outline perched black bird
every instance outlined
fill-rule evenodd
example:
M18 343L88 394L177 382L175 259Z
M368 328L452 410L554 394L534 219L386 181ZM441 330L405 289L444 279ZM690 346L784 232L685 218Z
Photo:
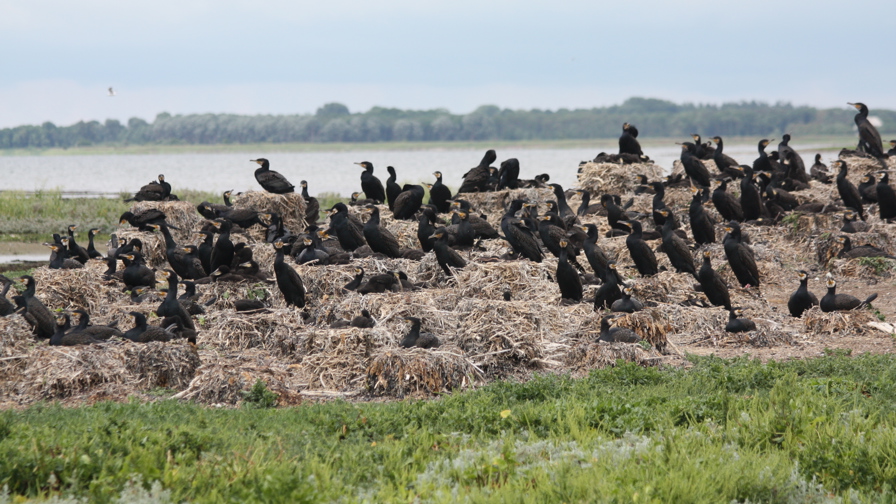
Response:
M54 243L45 244L51 249L51 258L48 266L51 269L76 269L83 268L84 264L70 257L70 253L66 244L68 241L68 237L61 239L63 245L61 246Z
M635 332L630 329L621 327L616 327L610 328L609 323L610 319L616 318L619 315L606 315L601 318L600 333L598 340L608 342L637 343L641 341L641 338Z
M732 221L724 228L727 233L723 241L726 257L732 270L742 287L758 287L760 284L760 279L753 251L745 242L744 244L740 226L737 222Z
M395 202L399 195L402 191L401 187L397 183L397 176L395 168L392 166L387 166L387 171L390 175L387 179L385 188L386 196L388 200L388 207L390 211L394 211Z
M601 247L596 244L599 237L599 233L596 225L592 224L588 224L579 228L587 233L587 239L583 242L583 247L586 257L596 276L605 281L607 265L609 261L608 257Z
M119 257L125 262L125 267L122 273L122 279L128 291L140 286L154 287L156 283L155 278L155 272L146 265L141 253L135 251Z
M257 163L260 167L254 171L254 176L263 189L269 192L277 194L285 194L294 192L294 186L281 174L275 171L270 170L270 164L268 160L263 158L249 161Z
M817 180L823 183L827 184L831 183L831 177L828 172L828 168L821 160L822 155L819 153L815 155L815 160L814 164L810 167L810 174L812 179Z
M281 240L274 243L275 253L274 270L278 287L283 295L287 305L293 305L300 308L305 307L305 289L301 278L295 270L284 262L285 253L283 249L284 244Z
M836 238L837 242L841 244L842 248L837 257L842 258L878 257L883 257L889 259L896 259L896 256L891 255L887 251L871 245L861 245L853 247L850 238L844 235L841 235Z
M25 286L25 290L22 294L22 300L26 308L27 315L25 319L32 327L33 332L37 337L42 339L52 337L56 331L55 322L53 317L47 308L36 296L36 282L32 276L25 275L18 278Z
M128 223L132 226L136 227L141 231L153 231L153 228L149 227L150 224L161 224L165 223L166 216L162 211L152 208L148 208L135 213L129 212L124 212L119 219L121 225ZM170 228L177 228L169 225Z
M363 228L363 233L367 243L374 252L383 254L391 258L396 258L400 257L400 251L397 239L394 236L388 229L381 225L379 209L376 205L369 205L366 210L370 213L370 217Z
M889 144L891 148L886 153L890 156L896 156L896 140L891 140L890 139Z
M441 226L442 222L437 218L435 209L433 205L425 205L422 209L418 217L417 237L423 251L428 252L432 250L433 242L429 239L435 232L437 223Z
M671 212L667 209L659 210L667 220L662 229L662 236L663 250L668 257L672 266L680 273L682 272L689 273L696 278L697 274L692 255L687 245L683 239L674 233L672 226Z
M158 181L152 181L148 184L143 186L133 197L123 200L126 202L131 202L135 201L139 202L144 201L165 201L171 194L171 185L165 181L165 176L161 173L158 177Z
M429 205L434 205L438 213L448 213L450 210L450 201L452 198L451 191L447 186L443 184L442 178L442 174L439 170L433 173L436 179L435 183L429 188L430 194Z
M141 343L158 342L167 342L171 340L174 335L161 327L148 325L145 315L135 311L128 314L134 317L135 327L123 333L123 337L133 342Z
M362 328L372 328L377 324L367 309L362 309L360 314L352 319L351 323L351 327Z
M95 247L94 238L99 231L99 228L93 228L88 231L88 245L86 250L90 259L104 259L104 255L97 251Z
M494 150L489 149L485 154L477 167L470 169L463 177L464 181L456 193L483 192L487 191L487 186L490 175L490 165L498 158Z
M636 138L638 133L635 127L626 122L622 127L623 132L619 138L619 154L631 154L639 156L643 155L643 152L639 142Z
M864 302L851 295L847 294L836 294L836 282L829 273L826 284L827 286L827 293L822 298L818 304L823 312L846 311L861 308L870 304L878 295L877 293L871 294Z
M873 174L867 174L863 176L861 181L857 188L863 203L873 204L878 202L877 191L877 183Z
M708 249L703 252L703 262L697 277L703 291L710 303L716 306L724 306L728 312L732 310L730 295L727 286L718 273L713 270L711 263L711 253Z
M310 195L308 191L308 185L307 181L303 180L299 183L302 188L302 196L306 204L305 216L305 220L308 225L312 225L316 223L320 217L320 205L318 199Z
M727 187L728 179L722 179L719 185L713 192L711 198L714 206L725 221L735 221L742 222L744 219L744 213L739 201L734 196L727 192Z
M702 191L695 187L692 187L692 201L689 207L689 216L692 233L695 242L702 245L716 242L714 223L709 214L705 212L703 205L703 200Z
M743 220L748 221L756 220L762 217L767 212L762 203L760 192L753 179L754 174L754 170L748 166L743 165L738 168L744 173L744 177L740 181L740 187L741 191L740 200L740 205L743 215Z
M641 223L636 221L623 222L631 228L631 232L626 239L626 245L638 271L643 276L653 276L659 272L657 259L653 251L643 239L643 231Z
M716 147L712 157L720 173L729 177L737 178L743 176L743 173L737 169L739 164L729 156L723 154L724 145L722 137L716 136L711 139L716 145Z
M345 204L340 202L334 205L328 212L331 229L334 230L340 245L345 251L351 252L362 246L367 245L363 233L363 226L357 218L349 213Z
M401 278L399 272L392 271L390 272L370 276L367 281L357 289L357 292L363 295L370 293L383 293L387 291L398 291L402 290Z
M12 280L1 274L0 275L0 282L3 286L2 292L0 292L0 317L9 316L15 312L15 305L6 297L13 283Z
M361 175L361 187L367 198L373 199L379 203L382 203L386 201L386 194L382 182L377 177L373 175L374 167L372 163L368 161L363 161L356 164L364 168L364 172Z
M436 348L442 344L437 337L430 333L421 333L420 330L422 322L419 318L413 317L405 317L405 321L410 322L412 325L410 332L400 341L399 346L406 348L416 347L423 348Z
M756 173L765 172L773 172L774 170L765 149L770 143L773 140L765 139L761 139L757 145L759 157L753 162L752 170Z
M343 291L353 291L357 290L360 286L363 280L364 276L364 269L360 267L355 269L355 275L351 281L343 287Z
M85 310L81 309L77 309L73 312L79 314L79 324L68 334L82 333L98 340L107 340L114 336L122 336L123 334L116 327L105 325L90 325L90 314Z
M883 152L882 140L879 133L872 123L868 119L869 109L865 104L857 102L858 103L847 103L859 111L854 118L855 123L858 129L859 137L858 150L865 152L877 158L884 158L888 156Z
M528 228L524 222L515 217L516 212L522 209L523 201L518 199L512 201L510 206L501 221L501 228L504 233L505 240L510 244L515 253L535 262L542 262L543 258L543 254L534 235L532 230Z
M210 268L213 272L221 266L230 266L233 262L235 246L230 238L231 229L232 225L230 221L222 219L217 219L211 222L214 227L218 229L220 233L211 252L210 259Z
M466 266L466 261L454 250L448 246L447 237L447 230L443 227L439 227L429 239L435 240L433 247L439 265L448 276L453 276L452 268L460 269Z
M749 319L743 318L739 318L743 313L742 309L738 308L729 310L729 320L725 326L725 330L732 333L743 332L747 332L755 330L756 328L755 322Z
M559 243L560 247L560 251L556 274L557 280L560 290L562 299L571 300L578 303L582 301L583 295L583 287L577 271L568 261L567 241L562 239Z
M159 273L168 282L168 289L162 302L156 310L158 317L179 317L183 325L188 329L195 330L195 326L190 315L181 304L177 301L177 292L179 280L178 275L172 270L165 269Z
M423 204L423 199L425 195L425 189L419 185L404 186L406 187L396 197L393 209L393 218L400 220L412 220Z
M603 284L598 289L595 293L594 302L594 310L597 311L608 308L617 300L622 298L620 287L623 283L617 272L615 261L610 261L607 266L606 277Z
M633 313L642 310L644 306L639 300L632 298L633 291L631 287L624 287L622 290L622 296L619 300L614 301L610 309L613 312Z
M788 309L793 317L801 317L804 312L813 306L817 306L819 302L816 296L808 290L808 282L809 276L806 271L801 270L797 272L800 281L800 285L796 291L791 295L788 301Z
M889 176L887 171L880 171L881 177L876 186L876 191L879 208L879 215L882 220L887 220L896 218L896 193L889 184Z
M509 189L517 189L519 186L519 162L517 158L511 158L501 162L499 173L499 182L496 190Z
M68 314L64 313L60 313L55 317L56 328L48 343L52 346L70 346L87 345L101 342L85 333L73 333L69 331L70 327L70 318Z
M832 167L840 169L836 177L836 181L838 192L845 206L851 208L857 212L864 222L866 219L860 193L856 187L847 179L848 167L845 161L839 159L832 162Z
M708 170L699 158L691 152L689 147L686 143L681 145L682 149L680 159L685 171L686 175L691 179L692 183L704 187L710 187L710 176Z

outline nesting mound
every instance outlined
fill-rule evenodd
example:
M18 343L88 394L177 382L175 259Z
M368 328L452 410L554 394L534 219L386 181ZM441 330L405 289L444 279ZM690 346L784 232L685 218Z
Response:
M303 232L306 227L305 217L306 205L301 193L276 194L263 191L249 191L233 196L232 201L235 208L248 208L259 212L272 213L277 213L281 216L284 227L295 233ZM261 228L255 225L252 229L252 236L256 236ZM263 241L264 231L256 238Z
M549 200L555 200L552 189L548 188L526 188L524 189L507 189L499 191L493 191L477 193L463 193L455 195L455 199L462 199L470 202L472 208L477 212L500 218L513 200L518 199L529 201L545 202Z
M653 163L620 164L587 162L579 167L578 182L579 187L595 195L608 194L623 194L630 193L637 186L636 175L642 174L647 176L652 181L662 178L664 174L664 169Z
M808 332L816 334L825 334L841 336L858 336L876 332L878 331L867 324L877 320L869 310L858 310L838 312L823 312L816 306L805 312L802 318Z
M458 348L442 347L435 351L428 351L416 348L410 349L389 350L375 356L367 370L367 387L374 395L388 395L398 397L403 397L409 394L436 394L470 386L481 374L472 363L467 360Z
M80 347L61 347L37 346L20 359L20 372L6 379L3 394L14 396L22 402L32 402L36 400L63 399L91 392L98 387L108 384L124 385L128 390L147 391L161 387L177 389L185 387L192 379L199 364L199 358L194 346L184 343L162 343L136 344L125 342L113 342Z
M136 214L147 209L156 209L162 211L166 216L166 222L171 226L179 229L171 229L172 235L177 240L188 240L193 231L197 229L199 222L205 219L198 212L195 205L186 201L169 201L167 202L137 202L132 205L130 211Z
M637 344L621 343L609 343L601 341L583 341L572 349L566 357L566 363L573 371L576 376L585 376L592 370L615 366L618 360L631 362L644 366L654 365L659 362L658 356Z

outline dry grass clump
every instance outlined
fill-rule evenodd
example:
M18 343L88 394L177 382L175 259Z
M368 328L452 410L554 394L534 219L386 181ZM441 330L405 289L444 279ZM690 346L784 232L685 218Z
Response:
M92 316L91 323L101 323L99 318L93 318L93 315L106 312L110 306L121 302L126 296L122 293L123 285L115 281L106 282L101 280L102 274L106 269L105 262L93 260L87 263L83 269L53 270L46 267L36 268L32 275L36 280L38 297L50 308L74 309L81 308L87 310Z
M654 308L647 308L637 312L614 318L614 326L628 328L636 332L639 336L650 344L659 351L664 352L668 344L666 335L672 331L672 327L668 319L661 310Z
M847 163L848 169L848 177L856 186L864 175L873 173L893 166L889 160L883 164L879 160L869 157L845 155L838 158ZM833 175L836 176L837 170L829 168Z
M830 312L826 313L821 311L819 307L815 306L803 314L802 318L807 332L811 334L825 334L841 336L853 336L864 335L875 330L866 324L877 320L868 309L846 311Z
M579 187L590 192L596 196L603 194L623 194L632 192L637 184L636 175L642 174L647 176L651 181L660 179L664 174L664 168L652 163L621 164L588 162L579 167L578 182Z
M653 365L658 362L657 355L637 344L623 343L611 343L600 341L589 340L581 342L570 350L565 356L564 361L572 370L574 375L579 377L587 375L592 369L602 369L616 365L617 360L632 362L642 366Z
M189 202L185 201L169 201L167 202L135 202L129 210L135 214L148 209L158 209L164 213L168 224L177 228L171 230L172 235L177 242L190 240L190 234L197 229L199 224L204 218L198 212L196 206Z
M414 348L410 349L391 349L374 356L366 371L366 381L369 392L375 395L387 395L401 398L409 394L432 395L472 386L483 375L476 368L463 354L459 348L444 346L434 350Z
M364 386L365 371L370 358L374 351L388 345L389 335L380 330L369 330L354 328L347 328L342 330L327 329L307 332L304 336L302 348L301 368L302 376L307 380L309 388L342 391L356 390Z
M507 208L513 200L518 199L528 201L535 201L543 203L549 200L556 200L552 188L526 188L522 189L506 189L499 191L493 191L477 193L463 193L455 195L454 198L468 201L477 215L482 213L487 214L491 223L495 217L499 220Z
M151 343L143 345L126 342L110 342L96 345L76 347L52 347L40 344L32 349L24 358L24 367L19 375L10 378L10 391L20 402L27 403L49 399L60 399L87 393L100 386L107 384L117 384L125 386L131 391L144 391L159 387L182 388L190 381L199 365L199 358L194 347L186 343Z
M259 212L270 213L278 213L282 218L284 227L295 233L303 232L306 227L305 217L306 205L301 193L276 194L263 191L248 191L231 197L235 208L248 208ZM264 241L265 230L260 226L256 225L249 230L249 235L259 241Z
M143 244L141 253L145 261L149 267L154 268L168 267L164 237L161 233L140 231L136 228L128 228L117 233L117 234L123 245L135 238L140 240ZM177 244L183 246L191 244L196 245L202 240L194 236L182 240L175 238ZM124 267L120 260L117 266L117 271L121 271Z

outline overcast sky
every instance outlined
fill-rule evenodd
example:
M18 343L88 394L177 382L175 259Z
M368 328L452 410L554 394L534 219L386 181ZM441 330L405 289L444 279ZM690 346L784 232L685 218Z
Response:
M148 2L89 0L0 0L0 128L51 121L64 126L80 120L139 117L152 121L158 112L268 114L312 113L325 102L339 101L355 112L378 106L417 109L443 108L463 114L485 103L516 109L586 108L617 104L631 96L655 97L679 102L714 103L745 100L780 101L823 107L846 107L846 101L862 101L874 108L896 109L896 26L896 0L719 2L715 1L482 1L381 1L337 0L302 2L155 0ZM117 91L114 99L106 96L109 85Z

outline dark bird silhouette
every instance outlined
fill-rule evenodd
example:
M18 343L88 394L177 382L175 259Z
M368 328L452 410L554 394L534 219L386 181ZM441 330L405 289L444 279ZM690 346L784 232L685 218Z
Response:
M145 315L139 312L134 311L129 313L134 319L135 327L123 333L123 337L133 342L139 343L160 342L168 342L175 336L161 327L148 325Z
M422 322L419 318L413 317L405 317L404 320L411 323L412 326L408 334L400 341L399 346L406 348L416 347L423 348L438 348L441 344L440 340L433 334L424 332L420 332Z
M657 259L653 251L643 239L643 231L641 223L637 221L629 221L624 223L630 227L631 232L626 239L626 246L635 265L639 273L643 276L652 276L658 273L659 269Z
M517 158L511 158L501 162L499 173L498 175L499 179L497 190L508 189L517 189L519 186L519 162Z
M272 193L279 194L294 193L294 187L283 175L270 169L270 165L269 160L262 158L249 161L257 163L260 167L254 171L254 176L263 189Z
M740 226L737 222L731 221L725 229L727 233L723 241L726 257L732 270L742 287L758 287L760 284L760 279L753 251L745 242L744 244Z
M341 247L346 251L352 252L358 248L367 245L363 233L363 226L357 218L348 213L348 209L345 204L340 202L334 205L328 212L330 219L330 227L335 233Z
M438 263L447 276L453 276L452 268L460 269L466 266L466 261L454 250L448 246L447 237L447 230L443 227L437 229L430 239L435 241L433 247Z
M766 148L772 140L767 139L763 139L758 142L758 158L754 160L752 168L755 173L766 172L773 172L774 170L768 155L765 151Z
M173 270L167 269L159 273L168 284L168 288L164 298L156 310L157 315L162 318L169 317L179 317L183 325L188 329L195 330L194 324L190 315L182 305L177 301L177 293L179 278Z
M709 214L705 212L702 191L695 187L692 187L692 200L689 207L689 216L692 233L695 242L702 245L716 242L714 223Z
M160 174L157 181L152 181L148 184L143 186L137 191L133 197L124 200L125 202L160 201L165 201L171 194L171 185L165 181L165 176Z
M390 175L387 179L385 188L386 196L388 200L388 207L390 211L394 211L395 203L396 199L402 191L401 187L397 183L397 176L395 168L392 166L387 166L387 171Z
M636 138L638 133L637 129L633 126L626 122L622 127L623 132L619 138L619 154L630 154L639 156L643 155L643 152L639 142Z
M510 206L501 221L501 228L504 234L505 239L511 246L515 253L535 262L542 262L543 258L543 254L531 229L522 221L515 217L516 212L522 209L523 201L518 199L512 201Z
M210 259L210 269L213 271L222 266L230 266L233 262L235 247L230 238L231 228L232 226L229 220L218 219L211 222L214 227L218 229L220 233L211 252Z
M141 231L153 231L153 228L149 227L150 224L155 224L157 225L165 223L166 215L160 210L152 208L148 208L135 213L129 212L124 212L119 219L120 224L129 224L134 227L136 227ZM168 227L176 229L176 226L170 226Z
M854 184L847 179L848 167L845 161L837 159L831 165L839 170L836 177L836 181L838 192L845 206L851 208L857 212L864 222L866 219L860 193Z
M716 145L712 158L714 161L720 173L728 177L737 178L743 176L743 173L737 169L739 163L732 158L723 153L724 145L722 137L716 136L711 139Z
M831 183L831 177L828 172L828 168L821 160L821 154L819 153L815 155L815 160L814 164L810 168L810 174L812 179L817 180L823 183L827 184Z
M826 281L827 289L827 293L822 298L818 304L823 312L844 311L858 309L868 305L878 297L877 293L872 294L863 301L849 294L836 294L836 282L829 273Z
M439 170L433 173L436 179L435 183L429 188L430 194L429 204L434 205L438 213L448 213L450 210L450 201L452 198L451 191L447 186L443 184L442 178L442 174Z
M391 258L396 258L400 257L400 251L397 239L394 236L388 229L381 225L379 209L376 205L369 205L366 210L370 213L370 217L363 228L364 237L371 249L377 253L381 253Z
M873 204L878 202L877 191L877 183L873 174L865 174L857 188L863 203Z
M609 308L617 300L622 298L620 287L623 283L617 272L615 261L610 261L607 266L606 277L603 284L598 289L595 293L594 302L594 310L598 311Z
M858 102L856 103L847 103L859 111L854 118L855 123L858 129L859 139L858 150L865 152L877 158L884 158L888 156L883 152L882 140L880 134L874 126L868 119L869 109L865 104Z
M285 253L283 249L283 242L279 241L274 243L275 253L274 269L277 285L282 294L287 305L292 305L302 309L305 305L305 289L301 278L295 270L284 262Z
M312 225L316 223L320 216L320 204L317 198L310 195L308 191L308 185L307 181L303 180L299 183L302 189L301 193L306 205L305 216L305 220L308 225Z
M125 262L125 267L122 273L122 279L128 291L140 286L155 287L155 272L146 265L143 257L140 252L135 251L119 257Z
M788 301L788 310L793 317L801 317L804 312L813 306L817 306L819 302L816 296L808 290L808 282L809 276L807 272L801 270L797 272L800 281L800 285L796 291L791 295Z
M851 239L847 236L841 235L836 238L837 242L841 244L842 248L837 257L842 258L878 257L883 257L889 259L896 259L896 256L891 255L887 251L871 245L866 245L852 246Z
M691 179L692 183L704 187L710 187L710 175L707 169L700 159L692 153L686 144L681 145L682 149L680 159L685 171L686 175Z
M696 278L697 274L692 255L685 241L673 232L671 214L667 208L659 211L666 217L666 221L662 229L662 236L663 250L669 258L671 264L679 273L683 272L691 274Z
M81 309L77 309L73 311L79 315L79 324L71 330L70 334L77 333L82 333L98 340L107 340L115 335L119 337L123 335L116 327L105 325L90 325L90 314L85 310Z
M393 218L400 220L412 220L422 206L425 193L425 189L420 185L410 185L405 187L396 197L393 209Z
M879 209L879 215L882 220L887 220L896 218L896 193L889 184L889 176L887 171L882 171L878 173L882 176L876 186L876 190Z
M744 213L739 201L734 196L727 192L727 187L728 179L722 179L719 185L713 192L711 198L714 206L725 221L735 221L742 222L744 219Z
M60 313L55 317L56 328L48 343L52 346L72 346L87 345L101 342L85 333L73 333L69 331L70 327L70 318L68 314L64 313Z
M640 301L632 297L633 291L632 287L624 287L622 290L622 297L618 300L614 302L610 308L612 312L633 313L641 310L645 307Z
M607 342L636 343L640 342L641 338L635 332L630 329L621 327L615 327L611 328L609 324L610 320L617 317L619 315L606 315L601 318L600 333L598 340Z
M734 333L743 332L747 332L755 330L756 328L755 322L746 318L738 318L743 314L743 310L739 308L735 309L729 310L729 320L725 327L725 331Z
M588 224L579 228L587 233L587 239L583 242L583 247L586 257L596 276L601 280L605 280L607 265L610 259L600 246L596 245L599 237L599 233L596 225L592 224Z
M364 168L364 170L361 175L361 187L367 198L373 199L380 204L386 202L386 194L382 182L373 174L374 170L374 167L372 163L368 161L363 161L356 164Z
M583 287L577 271L568 261L567 241L562 239L559 243L560 247L560 251L556 273L557 280L560 290L562 299L572 300L577 303L582 301L583 295Z
M730 295L727 286L718 273L712 268L711 261L711 253L708 249L703 252L703 262L697 277L703 291L710 303L716 306L724 306L728 312L732 310Z
M365 272L363 268L359 267L355 269L355 275L351 281L343 287L343 291L353 291L357 290L360 286L363 280Z
M464 180L460 188L457 192L459 193L479 192L483 192L487 190L487 186L490 175L490 165L498 158L494 150L488 149L482 159L479 165L469 170L463 177Z
M56 332L55 321L47 308L36 296L36 282L32 276L25 275L18 278L25 285L25 289L22 295L22 300L26 309L27 316L25 318L31 327L33 332L37 337L42 339L49 338Z

